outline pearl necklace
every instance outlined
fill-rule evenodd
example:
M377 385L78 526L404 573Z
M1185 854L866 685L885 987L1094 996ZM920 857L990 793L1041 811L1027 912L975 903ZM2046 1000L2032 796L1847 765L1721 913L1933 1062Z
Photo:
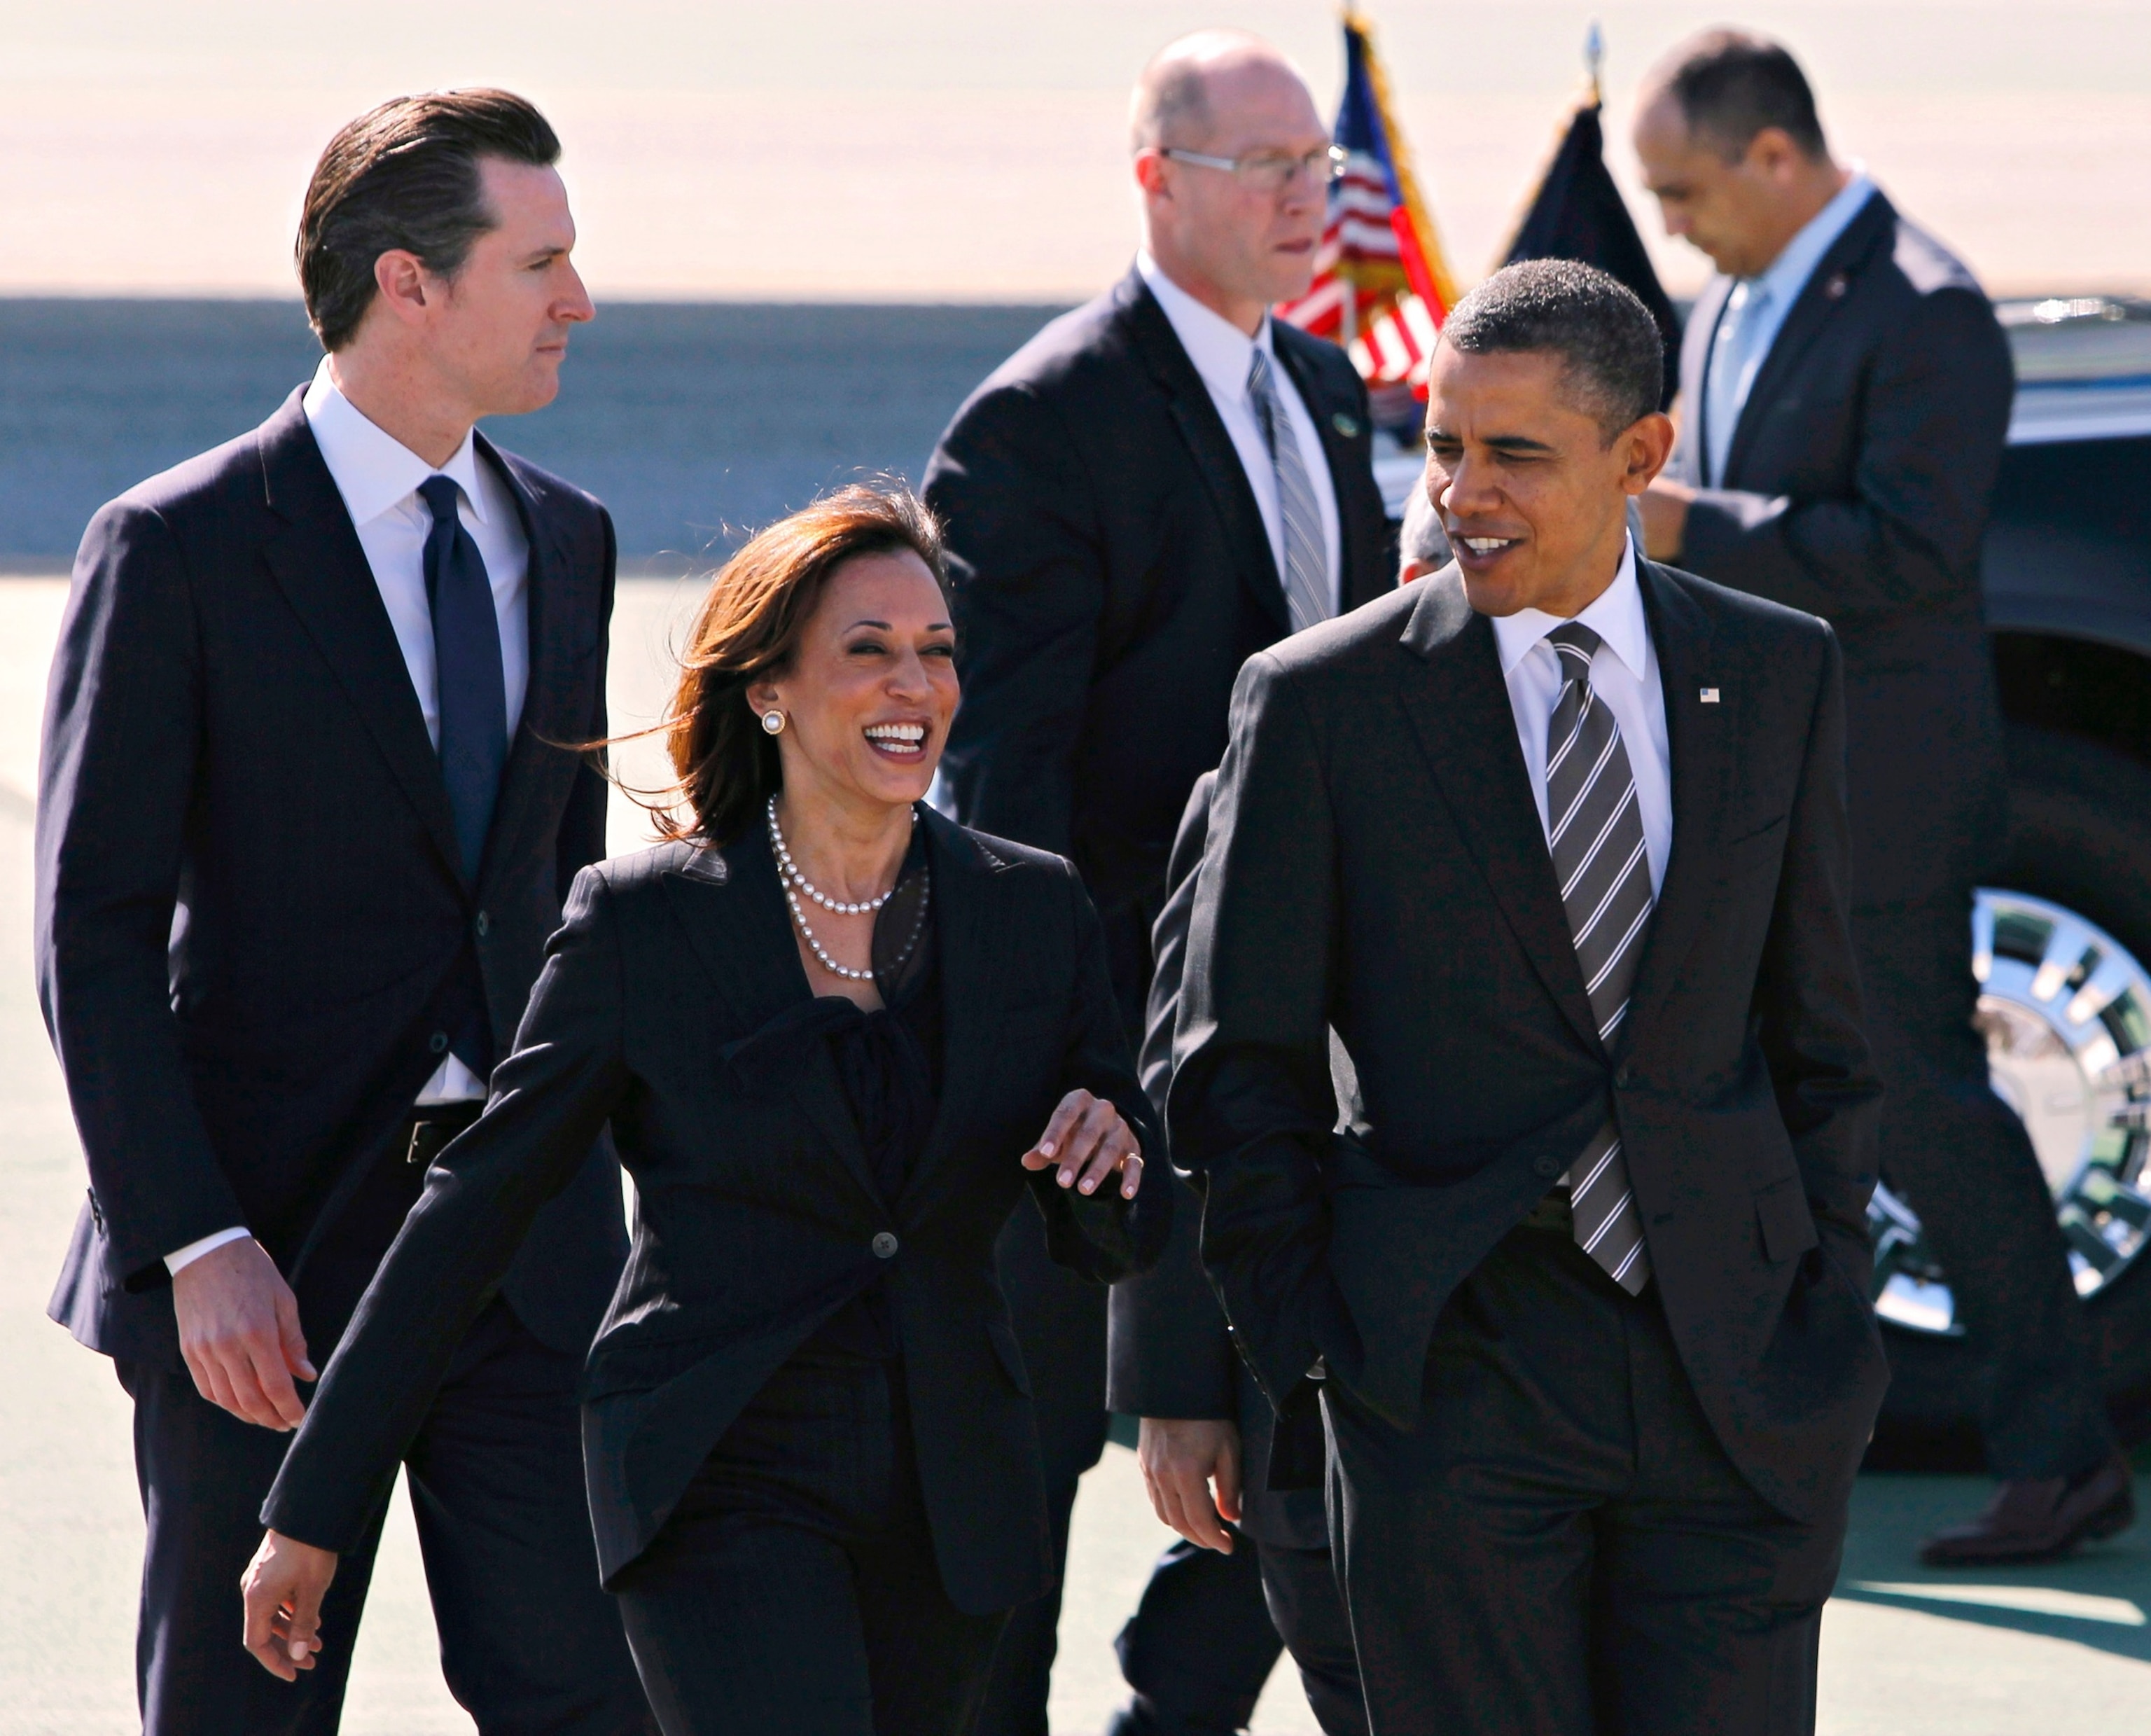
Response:
M767 815L772 843L782 874L817 903L837 914L868 914L880 910L894 894L895 885L870 901L853 903L834 900L818 890L806 878L793 860L777 818L774 794L767 799ZM911 812L912 822L915 828L919 816L915 808Z
M777 817L774 796L767 805L767 822L773 848L784 876L823 907L842 914L863 914L879 911L895 893L897 884L871 902L848 903L831 900L808 883L792 861ZM863 982L875 979L871 963L867 969L852 969L834 960L812 931L792 883L782 887L794 921L812 954L828 972L842 979ZM902 952L893 963L893 973L907 962L923 931L930 885L922 898L919 919ZM919 815L914 808L911 818L915 827Z

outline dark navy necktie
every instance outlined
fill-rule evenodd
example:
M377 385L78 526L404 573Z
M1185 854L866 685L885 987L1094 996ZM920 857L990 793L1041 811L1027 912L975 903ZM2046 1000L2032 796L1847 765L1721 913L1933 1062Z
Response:
M451 478L434 474L418 488L433 518L423 557L434 639L439 727L438 752L463 871L468 880L476 883L508 752L505 689L499 624L489 580L479 549L458 519L458 486Z

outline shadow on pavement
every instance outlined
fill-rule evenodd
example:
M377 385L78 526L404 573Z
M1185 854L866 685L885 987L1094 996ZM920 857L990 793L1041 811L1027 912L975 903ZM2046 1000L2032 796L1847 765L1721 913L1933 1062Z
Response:
M2151 1663L2151 1525L2143 1521L2108 1542L2090 1546L2063 1561L2029 1566L1941 1572L1919 1565L1917 1546L1931 1531L1976 1512L1993 1488L1985 1478L1878 1474L1861 1477L1855 1491L1850 1531L1835 1596L1841 1599L1916 1611L1953 1621L2069 1641L2135 1661ZM2139 1506L2146 1492L2139 1477Z

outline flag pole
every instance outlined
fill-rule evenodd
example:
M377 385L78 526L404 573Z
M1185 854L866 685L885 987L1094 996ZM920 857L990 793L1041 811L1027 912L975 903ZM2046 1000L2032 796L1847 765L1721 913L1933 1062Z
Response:
M1434 302L1444 317L1459 298L1414 175L1402 134L1398 126L1385 72L1372 48L1372 23L1347 0L1343 14L1344 28L1361 38L1370 89L1384 132L1402 204L1412 228L1405 263L1408 275L1423 279L1412 286L1423 301Z

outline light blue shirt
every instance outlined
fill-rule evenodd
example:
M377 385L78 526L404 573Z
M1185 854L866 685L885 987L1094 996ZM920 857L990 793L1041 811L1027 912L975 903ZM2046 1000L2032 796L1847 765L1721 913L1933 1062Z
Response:
M1704 433L1708 469L1706 485L1722 485L1733 437L1748 396L1785 321L1820 262L1875 192L1875 185L1857 164L1845 187L1797 234L1763 274L1736 282L1721 311L1704 383Z

